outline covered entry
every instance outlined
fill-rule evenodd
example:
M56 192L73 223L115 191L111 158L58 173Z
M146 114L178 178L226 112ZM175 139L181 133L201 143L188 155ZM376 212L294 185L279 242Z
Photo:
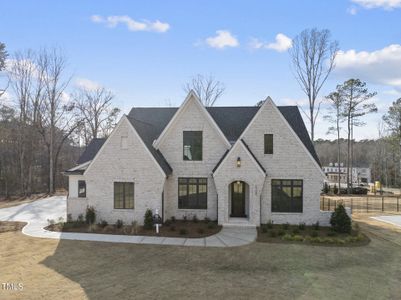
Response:
M230 217L240 217L244 218L247 217L246 208L246 195L246 191L248 190L247 185L244 181L235 181L230 184L231 200L231 212Z

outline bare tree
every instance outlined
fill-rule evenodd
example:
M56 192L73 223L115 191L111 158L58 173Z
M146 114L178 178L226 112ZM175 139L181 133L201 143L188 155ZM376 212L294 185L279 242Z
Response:
M349 193L352 186L352 177L353 159L354 155L353 150L353 132L355 126L362 126L366 124L359 118L373 112L377 112L377 106L373 103L367 102L378 93L374 92L369 92L366 87L366 83L361 81L358 79L349 79L341 85L337 86L337 89L341 94L344 100L344 116L347 121L347 187Z
M205 106L213 106L217 100L221 97L225 90L224 84L219 81L215 80L213 76L205 76L198 74L192 78L190 82L184 85L184 90L187 94L192 90L194 91L204 105Z
M113 93L103 87L99 87L94 89L88 89L82 88L73 96L75 104L83 119L83 121L80 127L85 139L85 144L87 145L91 139L101 136L107 136L113 127L120 111L120 109L112 106L112 100L114 97Z
M32 159L27 158L31 156L32 151L29 147L29 141L31 134L30 130L32 107L30 101L31 94L35 72L35 68L34 63L35 57L32 51L29 50L24 52L17 52L9 67L8 74L12 89L15 96L15 104L18 110L18 136L17 141L20 183L20 191L23 195L31 192L27 190L27 179L32 166Z
M76 112L75 106L73 102L69 97L65 91L71 78L65 76L66 66L66 59L58 49L42 49L38 57L37 64L38 69L44 74L43 79L43 91L44 95L41 103L38 123L39 131L41 134L48 150L49 162L49 192L52 193L55 191L55 176L57 168L57 164L60 151L64 143L68 138L80 124L80 120Z
M344 100L340 92L336 91L329 94L326 98L329 102L330 106L329 107L329 112L324 118L334 125L329 127L328 134L336 133L337 137L337 156L338 178L338 194L340 194L341 186L341 172L340 168L341 158L340 137L340 133L341 129L340 124L344 121L343 110Z
M320 90L335 66L335 58L338 51L338 41L331 41L331 35L329 30L319 30L315 28L304 30L292 40L292 47L289 51L292 59L292 64L294 75L298 82L301 88L308 98L309 104L309 112L305 114L309 120L310 124L310 133L312 142L314 141L315 125L319 113L321 102L316 103Z
M2 72L6 67L6 60L8 56L8 54L5 49L5 44L0 42L0 72ZM4 95L7 89L9 81L8 81L5 87L0 88L0 98Z

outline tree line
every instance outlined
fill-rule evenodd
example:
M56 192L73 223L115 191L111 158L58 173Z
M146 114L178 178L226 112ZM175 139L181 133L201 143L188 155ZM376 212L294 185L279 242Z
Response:
M0 42L0 71L4 76L4 87L0 89L0 194L7 196L14 194L28 195L39 192L45 192L54 193L56 188L63 185L62 171L74 164L80 152L80 145L86 146L92 138L108 135L114 126L120 110L112 105L113 93L101 86L94 88L76 87L71 84L72 77L67 70L67 60L61 50L57 48L19 51L10 56L7 52L4 44ZM5 100L6 91L9 99Z

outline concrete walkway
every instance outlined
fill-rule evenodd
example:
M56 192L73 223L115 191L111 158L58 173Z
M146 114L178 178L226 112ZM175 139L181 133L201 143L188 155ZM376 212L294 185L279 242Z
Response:
M48 198L8 208L0 209L0 221L23 221L29 223L23 228L22 233L29 236L43 238L78 240L107 242L145 244L175 245L186 246L221 247L230 247L246 245L256 240L256 228L248 227L239 227L235 226L225 227L217 234L204 238L176 238L164 237L142 236L114 235L107 234L73 233L52 232L44 229L48 224L47 220L52 219L57 222L60 216L66 221L66 196L54 196Z
M370 217L373 219L383 222L391 224L396 226L401 227L401 215L388 215L386 216L380 216Z

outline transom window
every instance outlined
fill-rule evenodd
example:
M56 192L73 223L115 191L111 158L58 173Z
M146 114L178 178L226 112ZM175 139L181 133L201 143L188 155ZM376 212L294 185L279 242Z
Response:
M79 180L78 183L78 197L80 197L85 198L86 196L86 182L83 180Z
M134 183L132 182L114 182L114 208L117 209L134 209Z
M265 134L264 137L264 154L273 154L273 134Z
M184 131L183 134L183 160L192 161L201 161L202 159L202 131Z
M207 178L178 178L178 209L207 209Z
M275 179L272 182L272 212L303 212L303 180L289 180L285 179L281 180Z

